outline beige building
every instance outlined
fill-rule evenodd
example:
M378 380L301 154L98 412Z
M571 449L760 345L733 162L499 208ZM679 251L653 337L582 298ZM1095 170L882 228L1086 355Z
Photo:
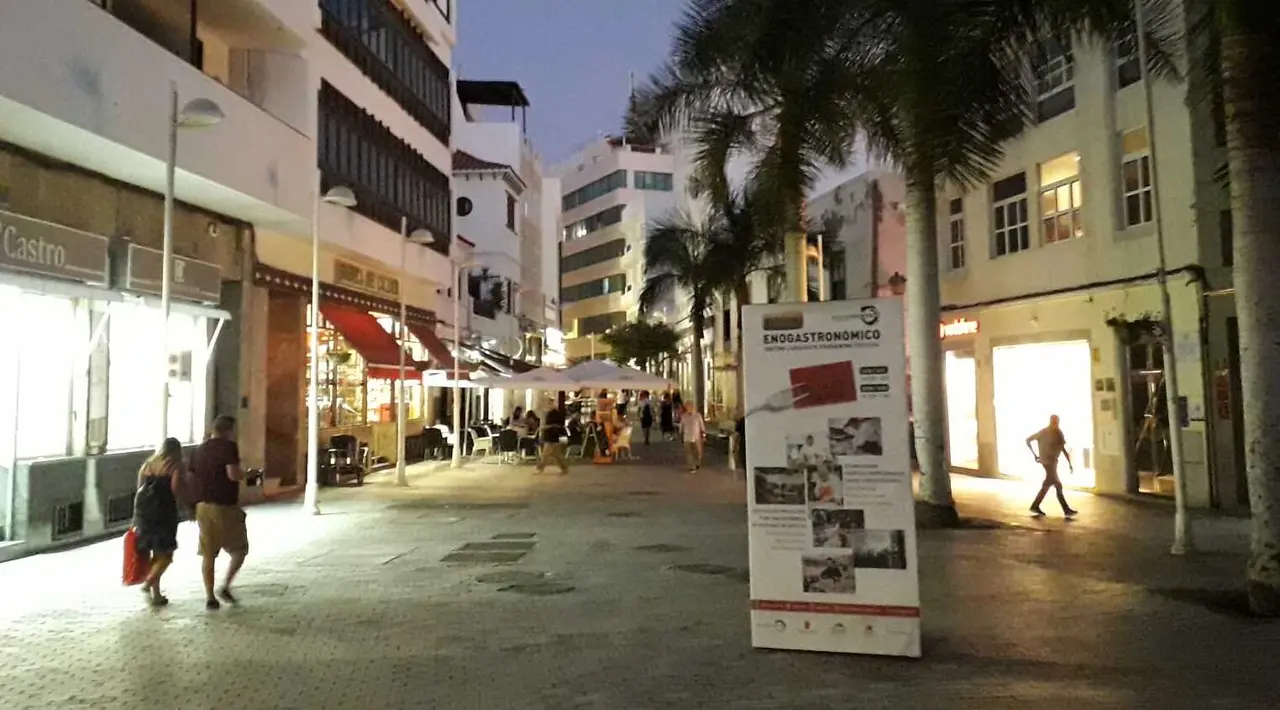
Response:
M663 146L628 145L623 139L609 137L593 142L552 171L561 181L560 298L566 357L571 360L605 356L609 348L598 338L611 328L639 317L639 297L644 281L643 247L648 228L654 222L681 209L686 176L676 153ZM676 325L688 314L677 314L674 302L653 315Z
M1148 133L1142 84L1133 52L1077 43L1036 61L1039 124L1007 145L1004 159L988 185L966 192L945 190L938 206L945 361L950 461L954 469L1032 480L1042 475L1023 441L1053 414L1060 415L1075 469L1066 483L1107 493L1173 495L1163 360L1155 325L1163 312L1157 280L1156 205L1162 215L1172 301L1173 339L1183 400L1179 415L1190 506L1245 506L1238 438L1238 378L1230 283L1230 224L1225 188L1212 177L1224 162L1222 131L1211 101L1197 100L1204 88L1164 79L1153 82L1155 130Z

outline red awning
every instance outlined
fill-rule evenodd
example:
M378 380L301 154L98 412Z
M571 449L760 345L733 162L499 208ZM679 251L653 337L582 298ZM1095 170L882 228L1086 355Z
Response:
M409 321L407 328L423 345L431 356L432 365L430 369L440 369L452 371L455 365L453 356L448 347L435 333L433 327Z
M401 348L395 337L386 331L369 312L350 307L322 302L320 306L321 313L346 340L365 360L369 377L384 379L398 379ZM417 377L419 372L418 365L407 351L404 355L407 376Z

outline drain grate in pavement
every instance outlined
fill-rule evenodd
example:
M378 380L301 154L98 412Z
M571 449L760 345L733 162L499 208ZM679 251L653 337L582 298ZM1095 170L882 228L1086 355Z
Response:
M629 491L624 495L631 496L641 497L648 496L657 496L661 495L661 491L647 490L637 490L633 491Z
M534 548L538 543L533 540L493 540L489 541L475 542L466 543L454 551L462 551L466 552L479 551L528 551Z
M642 517L640 513L632 511L615 511L607 514L608 517L617 518L635 518Z
M659 553L667 553L682 552L690 550L691 548L683 546L661 543L657 544L653 544L638 546L633 549L640 551L652 552Z
M573 585L543 580L534 582L513 584L501 587L497 591L504 592L510 592L534 596L549 596L568 593L576 590Z
M526 540L536 538L536 533L526 532L516 532L514 533L501 533L493 535L491 539L496 541L499 540Z
M671 566L672 570L694 574L711 575L715 576L722 575L726 575L734 571L734 568L722 565L706 563L691 563L689 564L680 564Z
M510 550L491 550L487 551L454 551L440 560L445 563L474 564L504 564L517 562L527 554L527 550L514 551Z
M543 582L548 577L548 573L523 570L504 570L483 574L476 577L476 581L483 584L515 585L524 584L531 584Z

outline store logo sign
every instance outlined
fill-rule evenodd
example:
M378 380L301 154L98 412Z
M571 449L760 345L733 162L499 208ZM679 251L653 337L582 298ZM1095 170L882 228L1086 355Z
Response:
M334 259L334 283L370 294L398 299L400 294L400 283L398 279L350 262Z
M221 270L216 264L174 255L172 264L171 279L172 292L175 297L197 302L216 303L221 302ZM157 295L161 293L163 282L163 252L134 244L129 244L127 249L123 288L132 291Z
M96 285L105 285L108 280L108 240L104 237L0 210L0 268L73 279Z
M979 331L979 322L976 320L969 320L965 318L960 319L947 323L940 324L940 337L943 339L966 336L976 335Z

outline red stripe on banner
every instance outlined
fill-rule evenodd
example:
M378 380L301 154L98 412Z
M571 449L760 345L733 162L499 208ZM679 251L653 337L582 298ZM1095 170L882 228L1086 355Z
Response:
M920 607L825 603L796 601L752 600L751 604L752 610L763 611L800 612L807 613L876 616L908 618L920 618Z

